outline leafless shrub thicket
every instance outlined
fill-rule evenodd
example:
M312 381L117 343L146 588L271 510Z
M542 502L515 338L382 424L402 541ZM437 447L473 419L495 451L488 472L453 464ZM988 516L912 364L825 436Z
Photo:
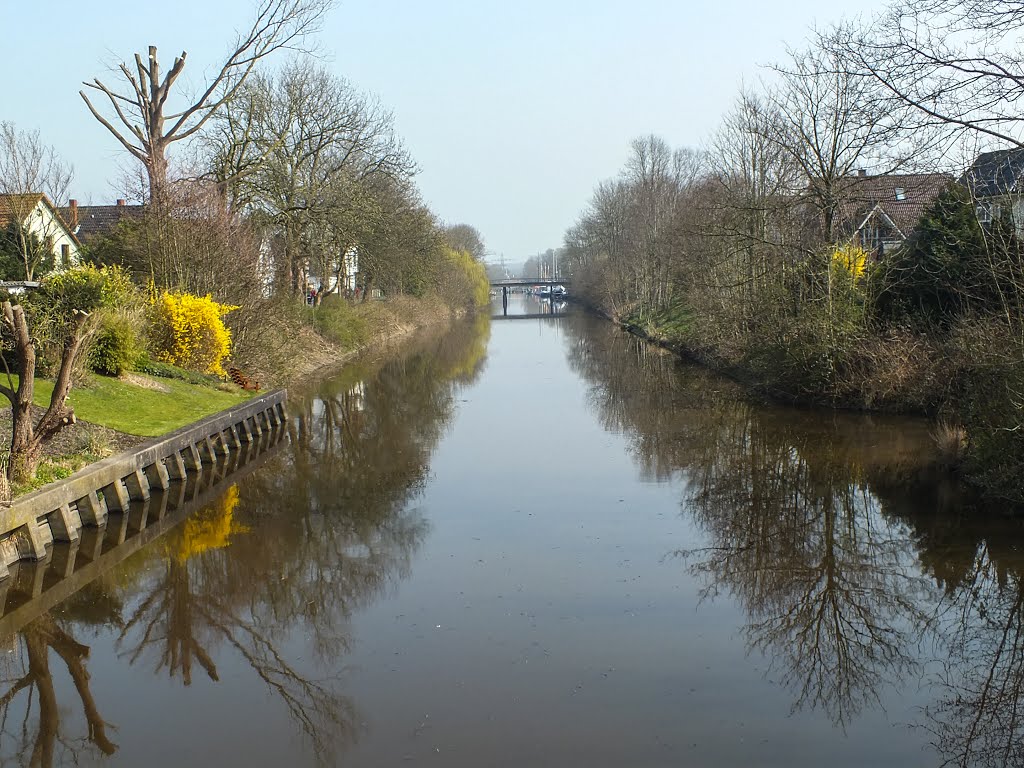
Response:
M635 141L631 158L618 177L598 185L586 210L566 233L562 256L578 294L623 320L645 326L787 395L854 405L958 413L965 418L973 450L981 456L980 434L1002 436L985 447L991 460L1005 465L1024 452L1016 443L1024 400L1024 252L1020 242L1024 207L1015 198L1001 200L990 223L977 221L972 187L940 208L926 208L926 234L911 236L901 248L858 255L854 211L863 174L946 173L953 183L982 149L1024 148L1020 43L1024 17L1019 3L966 0L903 0L873 19L819 30L808 43L771 68L765 85L741 92L716 133L701 150L674 150L654 136Z

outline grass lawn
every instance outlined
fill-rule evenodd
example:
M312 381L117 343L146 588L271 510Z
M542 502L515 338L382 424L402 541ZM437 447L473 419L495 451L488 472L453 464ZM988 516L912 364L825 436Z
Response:
M110 377L94 376L88 387L74 387L68 398L78 418L125 433L148 437L159 436L251 398L252 393L243 391L227 392L208 387L171 379L153 379L171 391L164 392L135 385ZM37 380L34 392L34 404L44 407L48 405L53 386L51 381Z
M659 337L672 341L679 341L685 338L692 328L693 319L692 314L681 302L675 302L670 306L655 310L641 310L626 318L627 322L632 322Z

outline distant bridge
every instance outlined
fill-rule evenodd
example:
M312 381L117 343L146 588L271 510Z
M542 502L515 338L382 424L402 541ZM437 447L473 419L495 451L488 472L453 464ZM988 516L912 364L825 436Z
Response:
M501 288L502 311L500 315L492 315L492 319L541 319L565 316L565 312L556 312L556 301L561 303L565 297L565 284L570 281L559 278L553 279L531 278L510 278L502 280L492 281L490 284L492 288ZM522 287L536 287L541 286L547 288L546 292L541 293L537 296L541 301L549 303L550 311L541 313L514 314L508 315L508 300L513 288Z
M514 314L510 315L506 314L496 314L491 316L491 320L526 320L543 319L545 320L562 318L569 315L565 312L556 312L552 313L544 313Z
M567 286L571 283L571 279L567 278L509 278L511 279L496 280L489 282L492 287L511 287L534 286L549 286L562 285Z

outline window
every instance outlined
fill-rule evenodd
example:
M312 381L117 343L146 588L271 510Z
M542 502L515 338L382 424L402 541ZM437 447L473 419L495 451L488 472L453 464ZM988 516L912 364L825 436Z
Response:
M895 187L895 200L901 201L906 199L906 192L905 188L901 187Z
M979 203L976 207L976 215L979 223L986 224L992 222L992 211L990 205L983 203Z
M871 219L864 227L861 231L860 238L860 243L861 247L868 251L874 251L880 247L884 234L882 228L877 219Z

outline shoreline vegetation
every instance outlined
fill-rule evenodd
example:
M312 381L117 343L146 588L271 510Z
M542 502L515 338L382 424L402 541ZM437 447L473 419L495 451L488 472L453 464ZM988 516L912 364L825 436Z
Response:
M69 403L79 417L77 423L46 445L35 478L12 486L13 498L67 477L94 462L129 449L150 437L160 436L231 407L257 394L214 376L206 376L172 366L155 366L152 373L124 372L119 377L85 374L69 395ZM299 328L291 348L293 364L270 375L259 391L295 385L338 369L364 354L385 350L422 330L439 328L466 316L465 310L453 310L435 297L419 299L407 296L346 306L346 334L342 337L318 330L318 324L331 322L316 318L317 312L310 307L307 313L313 320ZM49 400L54 383L41 378L37 380L33 410L40 414ZM10 430L9 413L0 415L0 429ZM294 355L296 347L304 350L302 355Z
M159 406L152 388L213 385L208 401L217 388L250 392L282 384L380 340L489 303L483 239L472 225L442 221L423 199L415 181L418 166L396 131L393 115L378 99L326 68L316 55L320 25L333 0L253 3L251 26L242 26L231 52L190 88L186 54L169 58L152 45L102 78L87 78L80 94L89 113L136 162L121 180L116 205L78 205L71 166L34 132L0 120L0 280L12 285L0 299L0 345L7 378L0 375L0 391L10 402L9 450L0 454L0 500L34 482L49 445L90 412L90 388L109 386L134 403L134 415L120 422L99 414L98 421L140 434L175 424L174 407ZM113 384L94 376L135 377L135 383ZM154 409L167 412L166 422L154 420ZM36 374L54 385L35 387ZM180 389L171 400L187 399Z
M1018 5L946 1L894 0L878 13L816 29L768 67L769 78L744 88L700 147L673 147L655 135L638 137L618 175L600 182L548 267L571 281L573 294L628 326L785 401L866 410L923 414L935 420L935 438L948 466L993 497L1024 503L1024 113L1014 107L1024 95L1018 39L1024 17Z

